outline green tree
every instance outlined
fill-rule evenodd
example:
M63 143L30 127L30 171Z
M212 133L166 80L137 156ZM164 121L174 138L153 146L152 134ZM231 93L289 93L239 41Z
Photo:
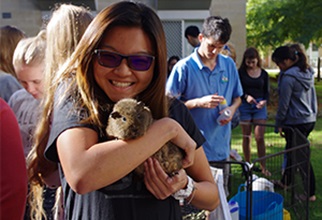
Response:
M313 42L318 44L322 43L322 0L248 0L247 5L246 12L247 26L246 24L247 34L247 42L248 46L254 46L262 49L273 48L287 42L298 42L303 44L308 48L309 43Z

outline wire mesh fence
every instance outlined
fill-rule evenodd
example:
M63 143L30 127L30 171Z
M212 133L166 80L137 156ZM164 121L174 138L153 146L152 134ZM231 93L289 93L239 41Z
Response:
M267 124L263 125L256 124L256 126L265 126L265 135L264 137L266 149L266 155L260 158L256 156L256 142L252 139L252 150L255 150L252 155L254 159L249 163L242 161L235 161L221 162L229 165L229 173L223 174L228 176L227 181L223 182L227 190L228 200L234 199L239 201L239 213L240 219L284 219L305 219L309 219L309 207L310 167L310 155L309 144L306 138L298 130L287 127L282 129L288 130L291 135L288 140L288 146L284 138L274 131L276 126ZM231 148L242 154L242 142L243 136L241 132L234 132L231 141ZM266 162L266 169L270 171L270 175L265 175L261 172L260 165L262 162Z

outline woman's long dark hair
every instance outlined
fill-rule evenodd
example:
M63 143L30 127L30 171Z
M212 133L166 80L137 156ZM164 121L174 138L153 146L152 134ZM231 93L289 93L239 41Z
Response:
M295 62L293 65L299 67L302 72L306 72L307 69L310 68L309 64L307 63L307 59L306 55L304 51L299 44L288 44L290 45L281 46L275 49L275 50L272 55L272 60L277 64L283 62L288 59Z
M93 51L98 48L104 35L114 27L118 26L129 27L136 27L140 28L146 33L150 40L156 57L153 78L150 84L137 98L142 101L150 108L154 118L158 119L168 115L168 101L165 94L165 85L167 74L167 63L166 40L162 24L158 16L152 9L141 3L123 1L114 4L104 9L96 16L87 29L70 62L71 66L77 65L76 72L76 82L80 96L78 102L89 110L89 120L100 126L100 121L97 114L99 111L99 105L98 95L94 85L96 85L93 73ZM67 68L64 72L67 74L70 70Z
M239 68L239 70L247 71L245 70L247 70L246 59L256 59L258 60L257 65L260 69L262 64L261 59L261 57L260 59L259 53L256 48L252 47L250 47L246 49L243 55L243 59L241 64Z

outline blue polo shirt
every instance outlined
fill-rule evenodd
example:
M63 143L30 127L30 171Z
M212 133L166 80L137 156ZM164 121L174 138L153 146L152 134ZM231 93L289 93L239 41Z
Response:
M235 62L229 57L218 53L217 62L215 69L211 70L203 64L196 49L192 54L176 63L168 79L166 86L166 92L184 102L193 99L216 93L225 97L228 105L231 105L233 99L242 96L243 92L236 67ZM206 141L203 145L208 161L220 161L229 157L230 148L231 128L230 123L224 126L217 124L216 120L219 115L219 107L210 109L202 108L195 108L190 110L195 122L206 139Z

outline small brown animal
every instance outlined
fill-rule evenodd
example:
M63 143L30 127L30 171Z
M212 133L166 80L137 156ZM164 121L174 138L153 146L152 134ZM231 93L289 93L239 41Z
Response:
M123 140L128 140L137 138L144 135L150 125L152 124L153 120L150 110L144 103L131 98L124 98L119 101L115 104L112 112L109 117L107 126L106 131L108 136ZM182 167L182 161L184 153L180 148L170 142L168 142L152 156L160 162L160 163L165 172L170 176L175 175ZM143 176L144 170L143 162L140 166L135 169L135 171L139 176Z

